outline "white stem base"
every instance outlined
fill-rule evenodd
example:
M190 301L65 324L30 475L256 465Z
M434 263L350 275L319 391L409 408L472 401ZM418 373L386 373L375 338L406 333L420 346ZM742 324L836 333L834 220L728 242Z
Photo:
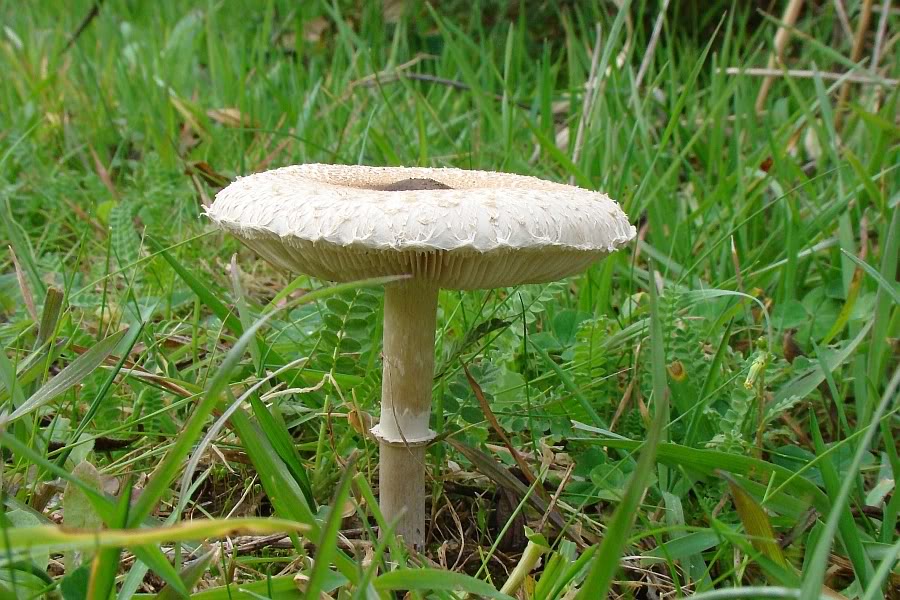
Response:
M425 445L404 447L382 442L380 446L379 473L380 480L379 495L379 506L388 523L396 521L394 533L416 549L423 549L425 540L426 528L425 463L426 451Z

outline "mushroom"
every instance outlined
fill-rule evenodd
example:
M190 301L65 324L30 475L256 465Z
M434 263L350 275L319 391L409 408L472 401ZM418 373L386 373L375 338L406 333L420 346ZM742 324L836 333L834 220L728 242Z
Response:
M396 533L419 549L425 541L425 450L436 434L429 427L432 397L436 316L439 289L466 290L485 289L554 281L576 273L632 240L636 231L618 205L604 194L528 176L447 168L378 167L307 164L285 167L240 178L218 193L206 215L277 267L333 281L344 282L379 276L405 275L409 278L385 285L384 300L382 400L380 421L371 431L380 446L379 493L380 508L388 522L396 522Z

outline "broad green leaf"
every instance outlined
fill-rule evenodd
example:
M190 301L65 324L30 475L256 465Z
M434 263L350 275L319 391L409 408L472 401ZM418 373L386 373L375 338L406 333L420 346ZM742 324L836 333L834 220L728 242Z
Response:
M245 583L234 583L229 585L212 588L191 594L191 600L231 600L254 597L269 598L276 600L295 600L301 597L293 575L270 577L257 581Z
M76 359L46 383L20 406L10 414L4 417L0 414L0 427L3 427L27 414L38 409L81 382L100 366L103 362L113 351L127 330L123 330L102 340Z
M63 495L63 522L66 528L93 531L100 530L103 526L104 522L83 490L71 482L67 482ZM72 472L73 476L81 480L84 484L92 487L99 491L102 490L102 477L98 470L89 462L85 460L79 463Z
M53 581L43 569L39 569L30 561L16 561L12 562L0 561L0 597L4 600L27 600L40 597L41 592L53 586Z
M39 518L28 512L20 509L16 509L1 515L0 519L5 519L9 526L8 531L32 527L41 526L41 522ZM40 570L46 570L49 562L49 554L46 549L29 547L18 548L19 559L25 557ZM7 533L0 531L0 539ZM7 557L0 556L0 562Z
M750 537L751 544L765 556L774 562L784 567L789 566L776 539L775 533L767 514L751 495L747 493L735 479L726 473L722 473L728 484L734 501L736 510L745 530Z
M900 287L896 282L892 284L885 279L879 271L869 264L843 249L841 249L842 254L856 264L872 277L891 298L895 304L900 304Z
M198 558L192 561L185 566L179 574L185 588L192 589L206 572L219 554L217 548L206 552ZM178 591L167 585L154 597L158 600L178 600L183 597Z
M0 430L0 444L10 449L12 453L27 461L44 469L65 481L79 487L93 505L95 510L100 514L106 524L112 520L114 513L114 505L111 499L91 486L86 484L66 470L48 460L20 441L14 436Z
M501 593L486 582L461 573L456 573L434 568L418 568L416 569L398 569L381 575L374 580L374 587L378 590L384 591L403 590L464 592L498 600L513 600L510 596Z
M37 345L40 346L49 341L51 336L54 332L62 312L62 306L64 295L60 290L54 287L48 287L41 316L38 332Z
M90 579L91 563L88 562L67 573L61 581L59 586L64 600L89 600L88 595L88 587Z
M693 555L698 555L721 543L723 538L714 531L708 530L687 533L671 539L660 544L651 550L642 554L642 564L661 563L669 561L686 559Z

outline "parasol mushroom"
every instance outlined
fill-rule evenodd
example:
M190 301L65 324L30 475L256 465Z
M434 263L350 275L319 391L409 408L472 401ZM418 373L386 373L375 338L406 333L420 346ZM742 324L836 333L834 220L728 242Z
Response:
M344 282L379 276L406 275L410 278L385 286L381 419L372 431L380 446L379 502L386 519L397 522L396 533L412 546L422 548L425 537L425 449L435 434L430 428L437 302L440 288L459 290L484 289L553 281L580 272L597 260L622 247L636 235L621 207L604 194L527 176L446 168L375 167L308 164L281 168L240 178L218 193L206 215L276 266L331 281Z

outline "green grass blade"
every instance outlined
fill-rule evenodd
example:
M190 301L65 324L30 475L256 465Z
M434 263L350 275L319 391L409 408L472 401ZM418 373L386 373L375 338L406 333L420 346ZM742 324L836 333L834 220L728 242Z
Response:
M303 493L309 507L314 511L316 506L309 477L306 470L301 463L291 436L283 421L275 417L258 397L254 396L250 398L251 408L260 428L265 434L274 450L287 467Z
M895 304L900 304L900 288L896 283L892 284L888 282L882 274L869 264L843 249L841 249L842 254L860 267L876 281L882 290L889 295Z
M3 193L3 220L9 241L27 277L32 293L38 296L44 296L46 292L46 285L40 275L40 271L37 265L31 245L18 220L14 218L7 195Z
M174 526L134 529L108 529L91 532L70 530L57 526L40 526L9 529L5 540L0 535L0 550L28 548L73 549L111 548L123 547L134 548L151 544L155 545L167 542L206 539L240 534L259 535L292 532L304 534L310 531L308 526L289 520L269 518L201 519L183 522Z
M804 573L800 600L814 600L819 596L828 566L828 557L852 488L856 478L848 477L842 481L837 494L833 497L831 510L826 519L824 532L815 547L808 568ZM848 472L853 473L857 472L877 430L875 425L890 406L898 401L897 390L900 385L900 370L896 370L881 400L876 408L875 413L858 445L852 461L848 468Z
M124 336L127 331L121 331L102 340L76 359L43 386L10 414L5 416L0 415L0 427L6 426L11 423L47 404L79 383L96 370L113 351Z
M259 598L264 599L269 598L281 600L295 599L300 597L293 574L272 577L262 580L251 582L233 583L229 585L214 587L191 594L191 600L235 600L241 598Z
M150 514L158 502L167 491L170 483L174 480L181 468L181 463L199 437L207 419L220 400L220 396L230 381L231 374L238 364L249 344L256 340L256 334L274 313L257 321L252 328L246 331L229 351L182 431L171 448L156 469L141 494L132 511L130 523L133 527Z
M317 530L316 520L303 492L272 446L266 434L259 426L252 422L245 411L238 409L232 415L230 420L245 450L258 473L261 482L273 504L276 513L290 519L312 525Z
M567 390L574 396L593 423L599 428L605 428L606 425L602 419L568 373L559 366L549 355L546 350L538 346L531 342L532 347L544 361L547 366L557 375Z
M200 580L220 552L216 549L205 553L185 566L179 574L180 579L184 582L184 587L188 590L192 589ZM155 600L178 600L184 597L182 592L176 589L172 585L168 585L155 596Z
M63 309L64 294L55 287L48 287L41 316L36 343L36 346L41 346L50 340L55 331Z
M750 541L757 550L770 560L783 567L787 568L788 564L782 551L777 542L775 534L767 513L741 485L737 480L727 474L723 473L728 485L735 503L735 507L745 530L750 537Z
M176 273L200 299L202 303L210 309L215 316L221 320L232 333L240 336L243 332L243 327L237 316L223 303L217 297L203 282L170 254L162 244L149 235L144 238L148 245L165 260Z
M668 392L665 367L665 351L654 280L651 276L651 308L650 325L651 369L655 408L655 414L637 463L624 491L622 500L615 511L592 563L588 577L576 596L576 600L589 600L607 597L612 580L618 567L619 560L640 505L641 499L649 482L658 446L661 442L668 415Z
M848 555L853 566L854 573L864 590L869 584L873 571L872 565L866 556L860 536L850 511L848 507L840 509L838 519L838 530L842 544ZM830 456L826 456L819 465L826 491L830 497L837 498L840 491L841 478ZM822 456L827 452L818 421L815 414L811 413L810 418L812 435L817 455ZM844 474L844 479L856 483L857 473L852 470ZM831 511L838 510L836 505Z
M498 600L512 600L512 597L501 593L486 582L461 573L455 573L440 569L430 568L419 568L415 569L400 569L385 573L377 577L374 582L374 587L379 591L411 590L425 592L436 591L461 592Z
M873 338L868 350L867 361L867 375L870 381L876 385L886 379L889 345L883 332L888 331L889 324L896 318L896 302L892 305L887 288L881 287L876 295L876 303L874 310ZM885 281L890 281L896 278L900 249L900 211L895 207L891 214L890 221L883 224L882 235L884 239L881 264L879 270L882 277ZM867 423L876 396L872 396L872 401L865 406L861 420Z
M316 561L311 571L304 591L308 597L318 598L326 577L326 573L330 570L333 558L337 553L337 538L340 530L344 505L349 498L350 486L353 477L354 465L351 463L345 468L333 499L328 516L320 530L317 545Z
M81 418L78 425L69 438L69 444L76 442L93 420L114 384L117 376L121 371L140 336L143 331L144 322L130 326L120 346L121 350L121 355L115 366L111 369L103 383L97 392L87 410ZM58 463L63 464L70 454L67 450L60 454ZM99 344L91 348L88 352L99 346Z
M881 589L882 591L885 582L890 576L895 567L897 560L900 559L900 539L897 539L874 573L872 579L861 600L875 600L882 596Z
M121 546L111 546L100 549L93 559L88 586L88 598L109 598L115 588L115 580L118 569L121 552ZM115 506L114 521L108 525L114 529L120 529L126 526L128 519L128 512L132 495L132 487L129 481ZM182 593L187 593L179 578L175 577Z

